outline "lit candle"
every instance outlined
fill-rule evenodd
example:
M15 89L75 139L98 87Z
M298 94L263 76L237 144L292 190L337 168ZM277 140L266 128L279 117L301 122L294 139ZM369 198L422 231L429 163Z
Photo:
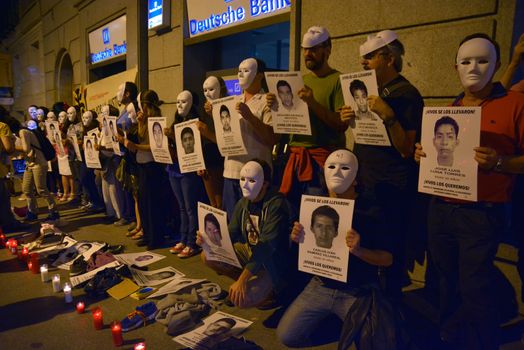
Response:
M67 281L64 285L63 291L65 296L65 302L67 303L71 303L73 300L71 289L71 286Z
M10 249L12 254L15 255L17 255L18 249L18 242L14 239L13 239L10 245Z
M0 229L0 248L2 248L6 246L6 237L4 233L3 234L1 227Z
M145 342L140 342L142 343L138 343L134 345L134 350L146 350L146 346Z
M27 261L29 254L28 249L27 247L23 247L22 251L21 252L21 257L22 261Z
M103 328L103 316L101 308L97 307L92 311L93 315L93 319L94 327L96 330L99 330Z
M32 271L32 268L33 264L30 260L27 264L29 272L30 271Z
M78 313L80 314L84 313L85 309L85 305L84 302L78 302L76 305L77 314Z
M52 283L53 291L54 292L56 293L61 291L60 275L59 274L55 274L52 279Z
M41 278L42 282L49 282L50 278L49 279L48 266L47 264L43 264L40 268L40 270Z
M112 324L111 330L112 332L113 342L116 347L123 345L122 329L120 324L118 321L114 321Z
M6 243L6 248L9 249L10 249L11 244L13 240L14 239L8 239Z
M39 263L38 254L36 259L32 259L31 257L30 262L32 263L31 272L34 274L36 274L40 272L40 267Z

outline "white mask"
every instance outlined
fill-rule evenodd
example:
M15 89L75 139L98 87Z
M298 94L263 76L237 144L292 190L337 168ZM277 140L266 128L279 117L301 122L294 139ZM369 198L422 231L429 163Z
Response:
M57 118L54 112L48 112L47 117L48 120L56 121L57 119Z
M74 122L76 119L76 115L77 113L75 108L73 107L69 107L67 111L67 115L68 119L70 122Z
M59 123L62 124L64 123L67 118L67 113L63 111L62 110L59 114L58 119Z
M45 118L44 110L40 109L37 109L36 112L36 120L43 121Z
M184 89L177 97L177 110L179 115L183 117L187 116L189 112L193 102L192 99L192 95L189 91L185 90Z
M120 103L122 102L125 91L125 83L119 85L118 90L116 96L118 103Z
M254 80L257 73L257 61L253 58L248 58L241 62L239 66L238 76L239 84L242 89L247 89L251 85Z
M324 173L326 184L329 190L337 194L342 194L349 188L354 181L356 177L358 169L358 161L355 155L351 152L347 150L338 150L331 153L326 160L324 167Z
M477 92L486 86L491 80L495 71L497 60L495 47L491 42L483 38L474 38L461 45L457 53L456 65L460 80L463 88L473 92Z
M248 161L242 168L240 172L240 179L239 181L243 196L244 197L252 201L256 199L260 193L264 183L264 174L262 166L258 162L252 161Z
M37 124L36 121L32 120L29 120L27 123L27 128L30 130L35 130L37 128Z
M91 111L86 111L82 116L82 121L83 125L87 127L92 121L93 119L93 115Z
M36 120L37 118L37 108L35 107L29 107L28 110L29 116L30 114L31 119Z
M99 114L99 118L101 118L108 117L110 112L109 107L109 105L104 105L103 107L102 105L100 116Z
M128 117L134 125L135 124L137 123L137 117L135 108L133 103L129 103L126 107L126 110L128 114Z
M208 101L210 101L216 99L220 97L220 83L218 79L214 76L210 76L204 81L203 86L204 95Z
M142 106L141 103L141 93L139 93L137 97L137 99L139 111L143 112Z

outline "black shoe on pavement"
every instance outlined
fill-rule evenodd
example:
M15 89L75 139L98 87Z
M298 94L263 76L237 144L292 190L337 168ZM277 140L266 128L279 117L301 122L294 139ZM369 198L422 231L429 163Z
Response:
M82 274L86 272L88 264L87 263L83 258L84 257L80 257L74 261L70 268L70 276L74 276Z

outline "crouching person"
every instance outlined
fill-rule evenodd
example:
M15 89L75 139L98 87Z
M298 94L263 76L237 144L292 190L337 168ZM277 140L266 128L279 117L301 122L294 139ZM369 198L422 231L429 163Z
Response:
M383 224L383 213L363 198L359 199L355 187L358 168L358 160L353 153L345 149L341 149L333 152L329 155L324 166L324 174L330 197L356 200L353 215L352 229L345 233L346 237L346 244L350 253L347 283L316 276L312 278L305 288L291 304L280 321L277 330L277 334L281 342L285 345L291 347L312 346L313 332L318 329L325 318L334 314L344 322L351 306L360 298L365 296L360 293L362 289L378 283L378 267L386 267L392 264L391 244L388 238L388 230ZM313 230L314 223L303 223L295 222L291 234L291 238L294 242L299 243L304 241L304 225L311 225ZM338 229L338 220L331 220L334 229ZM319 220L318 214L315 220Z
M262 160L256 159L245 163L240 172L240 185L243 196L236 204L228 228L235 251L243 269L224 263L206 260L203 252L201 256L206 265L221 274L226 275L236 281L229 287L229 298L233 304L240 308L261 307L275 304L284 291L289 280L290 267L289 254L289 232L290 228L288 206L284 196L271 187L271 170L268 164ZM201 245L205 244L203 236L197 231L197 244Z

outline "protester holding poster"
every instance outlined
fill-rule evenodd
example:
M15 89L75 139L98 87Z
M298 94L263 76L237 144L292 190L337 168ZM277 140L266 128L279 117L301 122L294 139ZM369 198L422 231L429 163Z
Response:
M381 205L387 206L386 219L389 223L391 234L397 238L394 266L389 271L387 291L400 302L402 282L406 273L405 250L407 237L414 226L409 224L421 217L421 213L412 213L416 194L416 167L410 158L414 149L414 145L420 134L423 100L417 89L401 74L403 62L404 48L396 33L390 30L385 30L369 37L360 47L361 63L365 71L375 70L379 96L371 95L367 97L368 109L379 116L388 133L391 146L380 146L356 143L354 147L354 152L360 161L359 184L361 196L365 196ZM351 106L344 106L341 110L341 120L356 122L356 112Z
M312 346L311 340L315 331L324 319L333 314L344 322L352 305L361 298L365 298L367 294L362 292L367 288L378 285L378 268L391 266L393 259L391 252L392 239L382 219L383 213L365 199L358 198L355 187L358 168L358 161L355 155L347 149L340 149L331 153L326 160L324 168L325 179L330 195L324 199L331 203L327 205L321 204L318 208L317 214L310 217L301 219L302 223L295 222L291 234L291 239L303 247L310 238L308 236L314 235L313 241L320 249L303 261L302 266L312 266L314 272L316 268L336 271L325 262L321 252L332 247L332 239L337 235L342 237L342 245L337 248L346 249L350 261L346 260L347 282L341 282L335 279L317 276L313 277L304 290L290 305L283 316L277 328L277 335L283 344L290 347ZM352 223L334 213L333 206L348 200L355 201ZM351 228L345 231L340 229L344 222L351 223ZM310 258L316 259L316 262L309 263ZM316 201L318 197L306 196ZM305 226L312 228L306 233Z
M180 159L175 156L173 164L167 167L171 187L177 201L180 215L180 225L179 229L180 237L180 241L169 251L181 258L188 258L200 252L200 248L195 244L198 224L197 215L197 209L198 201L203 201L204 193L203 183L201 177L196 174L196 169L190 172L181 173L180 164ZM193 96L190 91L184 90L177 97L177 111L175 114L175 120L172 126L166 130L166 134L170 139L171 145L175 147L177 153L181 156L184 151L179 149L175 145L180 145L180 140L175 140L175 137L180 137L180 131L177 127L178 124L185 125L189 120L198 119L195 107L193 103ZM184 160L189 159L184 154ZM174 132L177 128L178 133Z
M164 135L164 129L166 129L166 117L157 117L155 118L150 118L148 121L149 138L154 141L151 144L151 150L154 158L156 162L161 163L167 164L171 164L174 162L171 158L169 147L168 137Z
M84 136L84 150L86 165L89 168L96 169L100 169L101 165L99 157L99 152L95 147L96 142L94 136Z
M456 57L456 70L464 91L453 101L453 106L470 107L480 106L481 110L480 123L480 146L473 148L471 156L478 164L478 203L471 204L448 196L434 196L430 203L428 214L428 245L441 279L440 333L443 340L458 348L475 348L479 344L488 349L498 348L499 308L498 272L494 262L501 233L505 231L506 215L505 206L511 199L515 175L524 173L524 100L519 93L505 90L501 83L493 83L492 79L500 64L500 49L497 43L485 34L477 33L465 37L460 43ZM418 143L414 158L418 162L431 152Z
M236 206L228 228L238 259L243 267L242 269L226 263L209 260L202 255L205 264L214 270L231 278L236 281L229 287L229 298L237 307L248 308L280 301L284 296L284 292L290 292L288 286L292 285L291 262L289 258L288 244L289 220L288 206L283 195L270 187L271 181L271 169L265 161L256 159L245 163L240 172L240 186L242 190L243 197ZM204 234L198 233L197 243L201 245L207 244Z
M205 169L206 165L204 162L204 158L200 134L197 125L198 120L197 118L180 123L175 124L175 135L177 154L181 173L187 173Z

